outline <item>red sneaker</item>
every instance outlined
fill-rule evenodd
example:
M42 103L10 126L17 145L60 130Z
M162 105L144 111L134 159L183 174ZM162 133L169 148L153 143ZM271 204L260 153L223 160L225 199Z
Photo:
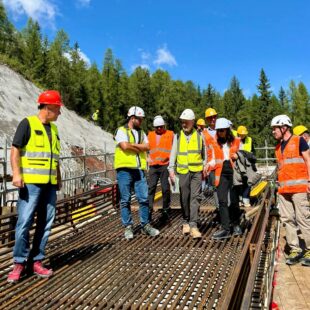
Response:
M40 277L45 278L50 278L48 277L52 276L53 272L51 269L48 269L43 266L41 261L35 261L33 265L33 272Z
M24 264L16 263L15 262L13 270L9 273L7 280L8 282L13 283L19 281L25 269L25 265Z

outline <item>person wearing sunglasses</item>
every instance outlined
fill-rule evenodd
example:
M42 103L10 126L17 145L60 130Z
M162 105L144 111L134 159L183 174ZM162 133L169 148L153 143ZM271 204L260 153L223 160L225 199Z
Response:
M149 132L148 135L149 145L150 147L148 159L149 167L149 199L150 217L150 221L151 221L153 209L154 198L157 186L158 180L160 179L162 194L163 207L162 208L162 216L161 220L165 222L169 220L170 206L170 186L168 181L169 175L168 171L168 167L173 140L174 134L172 130L166 130L165 126L165 122L162 116L159 115L154 117L153 124L154 130Z
M143 109L137 106L134 106L129 109L127 116L126 124L118 128L115 135L116 144L114 162L114 167L117 172L117 179L120 196L120 201L121 217L122 223L125 228L124 237L128 240L133 239L134 235L133 225L133 221L131 213L131 190L134 189L139 205L139 214L142 233L154 237L158 235L159 231L151 226L149 222L149 211L148 188L145 173L146 168L147 170L147 155L146 153L149 149L149 145L147 137L141 127L143 121L145 116Z
M184 235L189 234L194 238L201 238L201 233L198 228L199 212L200 204L201 200L202 174L205 175L208 169L205 165L204 159L206 158L204 140L194 127L195 123L195 113L190 109L185 109L182 113L180 117L182 129L174 138L170 159L169 168L169 176L172 184L175 184L175 167L179 179L180 197L180 201L183 217L183 223L182 230Z
M212 237L213 239L218 240L229 238L233 235L239 235L243 234L239 225L241 212L240 213L239 202L238 189L233 186L233 168L234 162L237 158L237 152L239 149L240 143L240 139L235 137L231 131L229 119L223 118L218 118L215 125L216 133L216 140L212 145L212 159L207 164L215 169L215 185L217 189L217 193L219 202L219 211L220 215L221 229L215 232Z

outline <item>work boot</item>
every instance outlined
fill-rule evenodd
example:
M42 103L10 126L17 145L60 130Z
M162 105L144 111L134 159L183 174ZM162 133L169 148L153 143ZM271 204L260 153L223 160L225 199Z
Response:
M125 227L125 229L124 236L126 240L130 240L133 239L134 236L133 231L132 225L129 225Z
M242 231L239 225L235 225L233 228L233 236L238 236L242 235Z
M44 278L48 278L53 275L53 271L50 269L48 269L43 266L41 261L35 261L33 264L33 272L40 277Z
M197 227L191 227L190 230L190 234L193 239L201 238L202 236L201 232L199 231Z
M301 264L304 266L310 266L310 250L306 250L306 251L301 260Z
M287 259L286 260L286 264L289 265L293 265L299 262L302 257L303 256L301 251L299 250L294 249L292 250L291 250L289 255Z
M15 263L13 269L8 275L7 282L11 283L15 283L15 282L19 281L23 274L25 270L25 264Z
M229 230L222 229L217 231L213 234L212 239L215 240L219 240L226 239L231 237L231 234Z
M169 221L169 215L170 211L169 209L165 210L167 209L163 209L161 213L160 221L163 223L165 223Z
M190 228L189 224L185 223L184 225L183 223L182 231L184 235L191 233L190 232Z
M154 228L149 224L146 224L142 229L142 233L143 233L150 236L154 237L160 234L159 230L158 230Z

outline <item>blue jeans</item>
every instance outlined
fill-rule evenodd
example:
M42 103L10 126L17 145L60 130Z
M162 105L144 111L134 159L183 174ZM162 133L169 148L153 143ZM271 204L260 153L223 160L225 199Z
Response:
M139 203L139 213L141 225L143 226L149 223L149 210L148 191L148 187L144 172L138 169L131 169L123 168L117 170L117 179L119 188L120 196L121 219L124 226L132 225L133 223L131 212L131 189L134 189L137 199Z
M25 186L19 190L19 197L17 205L18 219L15 231L15 245L13 251L13 255L15 263L23 263L30 257L35 261L44 259L45 255L45 249L48 239L53 221L55 217L56 201L56 186L49 184L25 184ZM37 212L37 217L36 226L31 253L30 254L29 236L29 232L34 220L35 212Z

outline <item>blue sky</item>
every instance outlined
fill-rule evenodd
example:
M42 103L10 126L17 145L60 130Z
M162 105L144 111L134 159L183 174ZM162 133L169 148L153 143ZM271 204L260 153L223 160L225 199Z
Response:
M10 18L18 29L23 28L29 15L38 21L42 27L42 32L52 39L58 29L63 29L69 34L71 46L76 40L86 58L102 67L104 53L107 48L112 48L114 55L122 61L124 67L129 74L140 64L154 72L158 67L170 72L173 79L190 80L205 89L209 82L221 93L228 87L232 76L236 75L246 96L255 93L260 71L263 67L276 94L281 86L287 88L290 80L303 81L310 91L310 0L191 0L66 0L3 0Z

